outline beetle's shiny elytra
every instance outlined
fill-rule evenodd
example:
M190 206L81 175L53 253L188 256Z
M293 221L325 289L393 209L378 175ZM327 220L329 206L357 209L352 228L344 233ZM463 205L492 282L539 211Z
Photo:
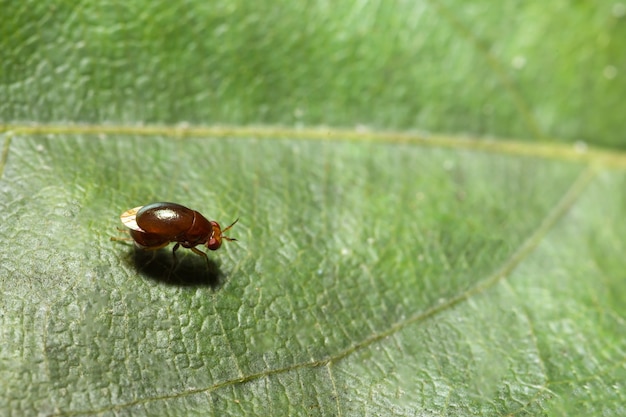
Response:
M136 207L123 212L120 217L123 224L130 229L130 234L136 245L141 248L155 250L163 247L172 242L177 242L173 249L174 256L177 249L181 246L189 249L205 258L208 265L208 258L206 254L195 247L202 244L212 251L219 249L223 240L230 241L236 241L236 239L228 237L223 234L237 223L238 219L223 230L216 221L209 221L199 212L178 204L169 202L158 202L147 205Z

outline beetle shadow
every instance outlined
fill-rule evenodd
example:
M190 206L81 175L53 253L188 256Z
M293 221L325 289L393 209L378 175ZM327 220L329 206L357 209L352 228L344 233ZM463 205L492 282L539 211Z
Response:
M170 249L148 250L142 250L134 248L128 259L130 264L142 275L154 281L167 285L182 287L209 287L214 290L218 289L223 283L224 275L217 262L209 258L208 264L203 258L194 254L187 254L177 250L176 261Z

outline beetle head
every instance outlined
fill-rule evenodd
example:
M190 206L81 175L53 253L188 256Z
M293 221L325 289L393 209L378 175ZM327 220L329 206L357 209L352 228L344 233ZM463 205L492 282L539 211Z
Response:
M223 234L225 232L232 228L238 221L240 219L237 219L229 226L222 230L219 224L215 221L211 221L212 231L212 235L207 241L206 245L209 250L216 250L220 248L222 244L222 239L229 241L235 241L238 239L231 238Z

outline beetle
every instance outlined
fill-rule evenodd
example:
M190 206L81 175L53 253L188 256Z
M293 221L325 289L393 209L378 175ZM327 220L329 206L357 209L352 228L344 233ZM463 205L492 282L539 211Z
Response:
M233 227L240 219L236 220L226 228L222 229L218 222L208 220L199 212L178 204L170 202L156 202L146 205L137 207L124 211L120 216L120 220L129 230L130 235L136 246L143 249L154 250L162 248L173 242L177 242L173 248L173 256L176 261L176 252L180 246L190 249L195 253L204 257L209 266L209 260L206 253L195 247L199 245L204 245L210 250L214 251L220 248L223 240L230 241L237 241L223 234Z

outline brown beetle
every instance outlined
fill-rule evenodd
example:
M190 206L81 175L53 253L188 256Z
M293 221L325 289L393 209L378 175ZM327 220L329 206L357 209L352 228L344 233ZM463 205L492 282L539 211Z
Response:
M155 250L166 246L172 242L177 242L172 251L176 260L175 252L180 246L190 249L195 253L204 257L209 265L208 254L197 249L196 245L205 245L210 250L216 250L220 248L222 240L237 241L223 234L237 223L238 219L223 230L216 221L209 221L199 212L178 204L169 202L157 202L142 206L136 207L123 212L120 217L123 224L130 229L130 235L137 246L143 249Z

